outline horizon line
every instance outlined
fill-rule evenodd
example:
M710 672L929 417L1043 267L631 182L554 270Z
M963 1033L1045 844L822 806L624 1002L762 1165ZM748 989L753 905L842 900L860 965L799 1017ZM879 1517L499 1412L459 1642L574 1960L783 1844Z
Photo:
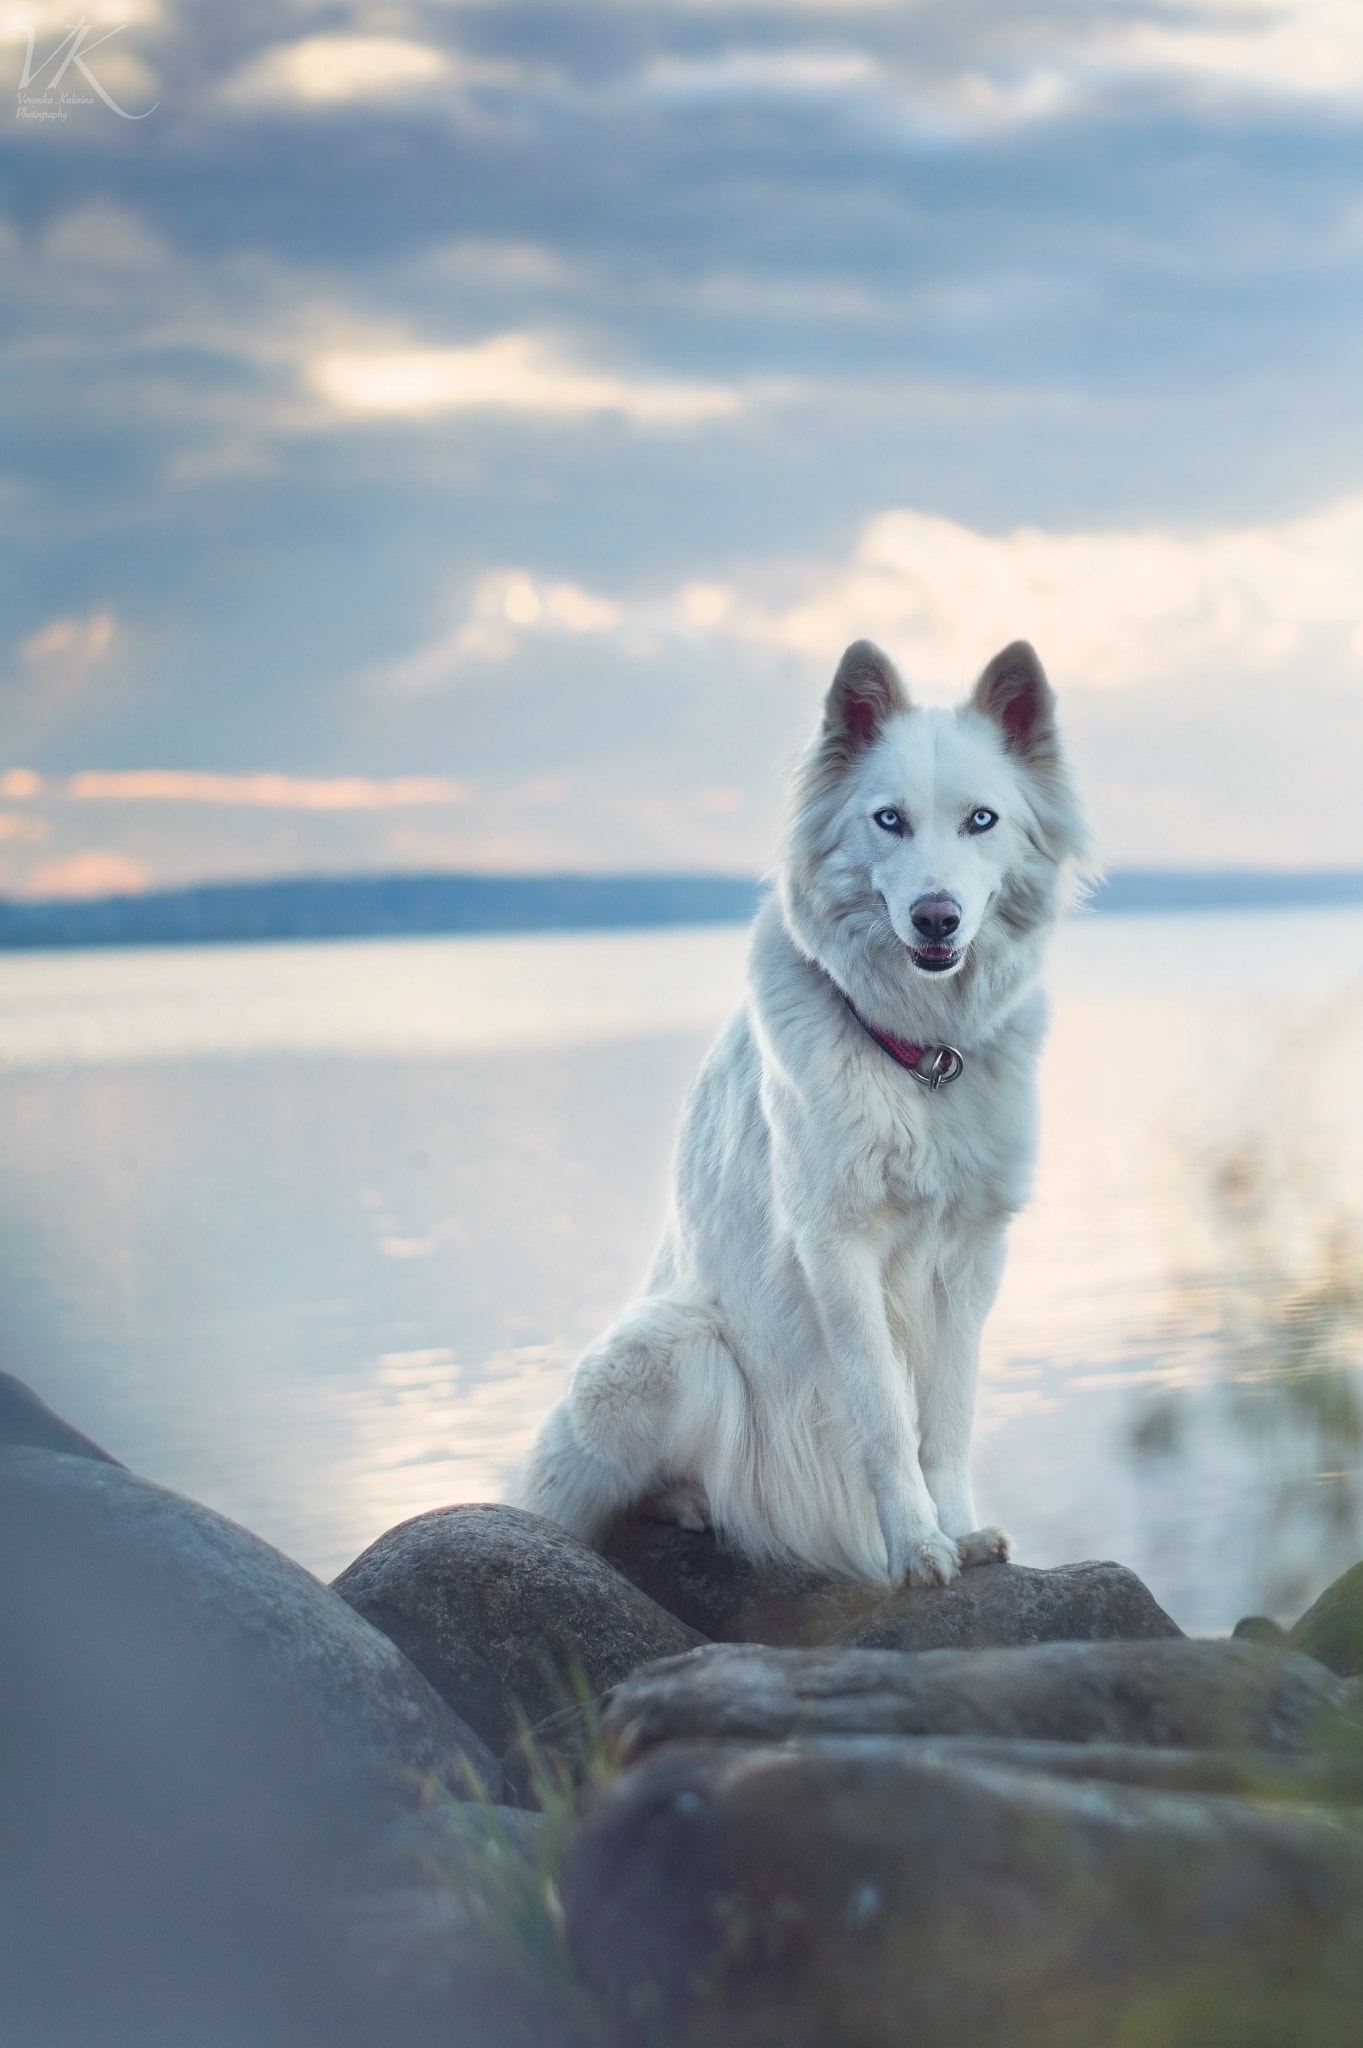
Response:
M769 886L769 873L723 868L595 868L497 869L443 868L304 870L265 874L229 874L94 893L63 892L35 895L0 892L0 905L7 909L48 909L140 904L210 892L371 887L409 883L459 883L529 887L540 885L714 885ZM1133 883L1260 884L1274 888L1296 884L1363 884L1363 864L1352 865L1274 866L1227 863L1215 864L1115 865L1099 872L1085 901L1115 886Z
M750 875L676 871L499 873L443 870L213 880L109 897L0 898L0 952L154 946L273 943L391 937L482 936L639 930L748 924L771 883ZM1072 915L1174 914L1363 906L1363 868L1302 870L1222 869L1114 869L1070 910Z

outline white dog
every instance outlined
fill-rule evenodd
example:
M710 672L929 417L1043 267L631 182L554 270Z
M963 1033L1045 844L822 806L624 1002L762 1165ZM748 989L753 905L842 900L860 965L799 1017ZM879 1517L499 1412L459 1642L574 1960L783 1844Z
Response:
M565 1397L544 1417L516 1491L519 1501L592 1543L631 1505L716 1533L755 1559L783 1553L874 1583L947 1583L962 1565L1009 1555L1002 1531L977 1527L968 1460L980 1332L1000 1280L1007 1224L1027 1195L1034 1150L1034 1069L1047 1014L1038 976L1068 866L1084 849L1084 828L1056 731L1053 694L1031 647L1020 641L1000 652L956 712L912 707L891 661L868 641L847 649L827 697L822 721L797 771L781 881L755 921L747 1000L710 1053L688 1099L676 1162L674 1211L644 1295L579 1361Z

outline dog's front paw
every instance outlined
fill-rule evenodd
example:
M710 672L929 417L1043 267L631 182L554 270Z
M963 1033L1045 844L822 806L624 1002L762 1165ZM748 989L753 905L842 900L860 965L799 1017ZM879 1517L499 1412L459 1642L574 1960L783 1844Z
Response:
M939 1530L912 1541L907 1546L902 1561L891 1559L892 1576L895 1583L921 1588L945 1586L957 1577L962 1561L958 1544Z
M1011 1538L1001 1528L990 1526L962 1535L956 1539L962 1565L966 1567L1008 1562L1012 1552Z

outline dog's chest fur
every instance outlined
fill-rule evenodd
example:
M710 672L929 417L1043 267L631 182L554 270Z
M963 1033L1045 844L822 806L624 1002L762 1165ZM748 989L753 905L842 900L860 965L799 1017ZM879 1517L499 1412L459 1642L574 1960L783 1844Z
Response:
M773 1139L773 1163L784 1202L818 1201L841 1228L873 1242L887 1268L907 1250L942 1243L1013 1213L1027 1196L1034 1145L1036 1058L1045 1025L1045 999L1034 989L987 1042L970 1050L960 1078L935 1092L921 1085L868 1035L808 962L776 959L780 946L759 943L754 952L767 957L757 979L754 1027L762 1070L762 1108Z

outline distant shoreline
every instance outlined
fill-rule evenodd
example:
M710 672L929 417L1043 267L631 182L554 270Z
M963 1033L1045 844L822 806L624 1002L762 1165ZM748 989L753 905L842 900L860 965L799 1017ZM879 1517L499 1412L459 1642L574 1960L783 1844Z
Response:
M258 942L393 936L599 931L748 922L765 887L754 878L717 875L489 875L442 873L323 877L216 883L97 899L0 899L0 950ZM1100 914L1242 910L1363 904L1363 870L1127 870L1114 871L1089 899L1088 911Z

